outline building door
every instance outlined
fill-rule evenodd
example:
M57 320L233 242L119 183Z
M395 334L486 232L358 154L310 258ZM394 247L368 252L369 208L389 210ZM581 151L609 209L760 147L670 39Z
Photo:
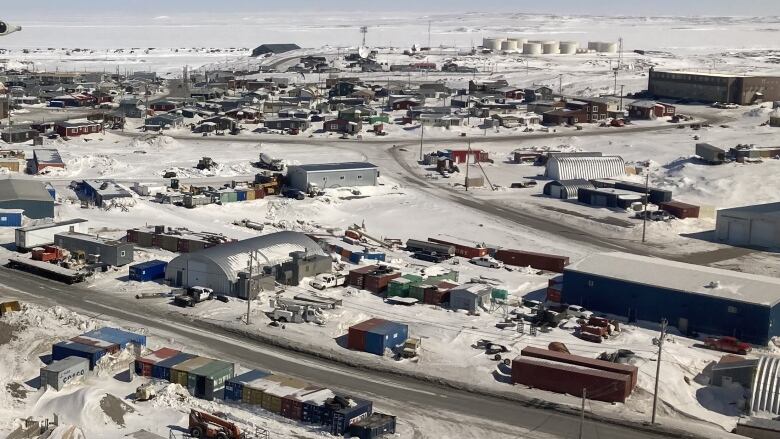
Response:
M188 261L187 274L187 283L185 286L189 287L196 286L202 286L209 287L209 280L207 274L207 267L205 263L190 260Z
M607 197L603 195L593 195L592 202L594 206L606 207L607 205Z
M176 284L174 284L178 287L182 286L183 279L183 275L182 271L177 271L176 276Z
M753 246L764 247L776 247L776 243L777 241L775 233L775 224L768 221L755 220L751 222L749 243Z
M550 189L550 196L553 198L557 198L559 199L564 197L562 197L563 187L561 186L551 186Z
M748 230L748 224L746 220L738 219L730 219L728 223L728 236L727 240L730 244L735 245L747 245L749 241Z

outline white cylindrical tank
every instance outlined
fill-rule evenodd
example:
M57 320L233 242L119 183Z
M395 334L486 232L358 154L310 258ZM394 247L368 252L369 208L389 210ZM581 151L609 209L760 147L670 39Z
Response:
M533 42L531 42L523 44L523 54L528 55L537 55L542 54L542 44Z
M556 41L545 41L542 45L544 55L545 54L558 54L559 52L559 43Z
M516 51L518 48L518 41L514 39L506 39L508 40L502 42L501 45L501 50L504 51Z
M607 42L600 42L598 48L598 52L603 53L617 53L617 47L618 49L617 43Z
M579 48L579 43L572 41L561 41L560 43L559 52L562 54L568 54L566 55L576 54Z
M519 39L515 39L518 43L518 47L521 48L522 48L523 45L529 42L527 38L517 38Z
M493 50L493 51L497 51L501 50L501 46L504 40L506 39L502 38L483 38L483 48Z

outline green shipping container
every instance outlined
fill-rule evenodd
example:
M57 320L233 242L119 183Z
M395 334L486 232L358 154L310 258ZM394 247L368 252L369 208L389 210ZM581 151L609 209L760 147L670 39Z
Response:
M238 196L237 192L231 191L229 192L227 192L228 198L228 202L237 202L238 200Z
M456 271L450 271L447 273L443 274L429 277L425 279L425 282L431 284L435 284L441 281L451 281L458 282L459 273Z
M508 299L509 294L507 290L499 289L493 289L491 295L491 297L495 299L506 300Z
M417 285L410 287L409 293L408 297L417 299L420 303L424 302L425 290L427 289L436 288L430 285L425 284L421 285Z
M417 275L413 274L406 274L402 276L402 277L409 280L413 283L418 283L422 282L423 279L422 276Z
M211 359L203 357L195 357L179 364L172 368L171 369L171 382L174 383L179 384L189 389L189 384L188 373L192 370L196 369L212 361Z
M398 278L390 281L388 285L388 297L408 297L410 287L412 283L410 280L403 278Z
M194 396L208 400L214 400L214 394L223 389L226 381L234 376L234 364L219 360L212 360L211 362L201 367L190 372L188 376L188 387L193 390Z

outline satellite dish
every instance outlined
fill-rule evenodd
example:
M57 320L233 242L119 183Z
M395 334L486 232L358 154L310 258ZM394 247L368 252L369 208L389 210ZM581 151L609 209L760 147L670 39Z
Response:
M358 55L362 58L368 58L371 52L371 51L368 47L364 46L360 46L358 49Z
M0 21L0 36L4 36L22 30L21 26L13 25L3 21Z

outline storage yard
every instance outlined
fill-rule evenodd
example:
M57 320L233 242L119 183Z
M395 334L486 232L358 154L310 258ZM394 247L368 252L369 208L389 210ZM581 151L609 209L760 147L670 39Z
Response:
M776 398L780 329L778 197L777 66L774 52L692 37L691 26L711 36L723 25L755 48L779 26L769 19L762 31L746 20L704 20L526 16L508 17L488 13L409 24L393 19L362 29L340 17L340 32L324 31L312 20L311 34L328 33L307 49L300 41L216 49L156 48L46 49L9 45L0 74L14 129L4 133L0 185L0 359L0 434L22 435L34 418L63 438L124 436L142 429L163 437L197 436L214 427L255 438L356 437L569 437L606 438L675 436L718 438L757 428L780 414ZM429 47L387 36L385 25L430 41Z

